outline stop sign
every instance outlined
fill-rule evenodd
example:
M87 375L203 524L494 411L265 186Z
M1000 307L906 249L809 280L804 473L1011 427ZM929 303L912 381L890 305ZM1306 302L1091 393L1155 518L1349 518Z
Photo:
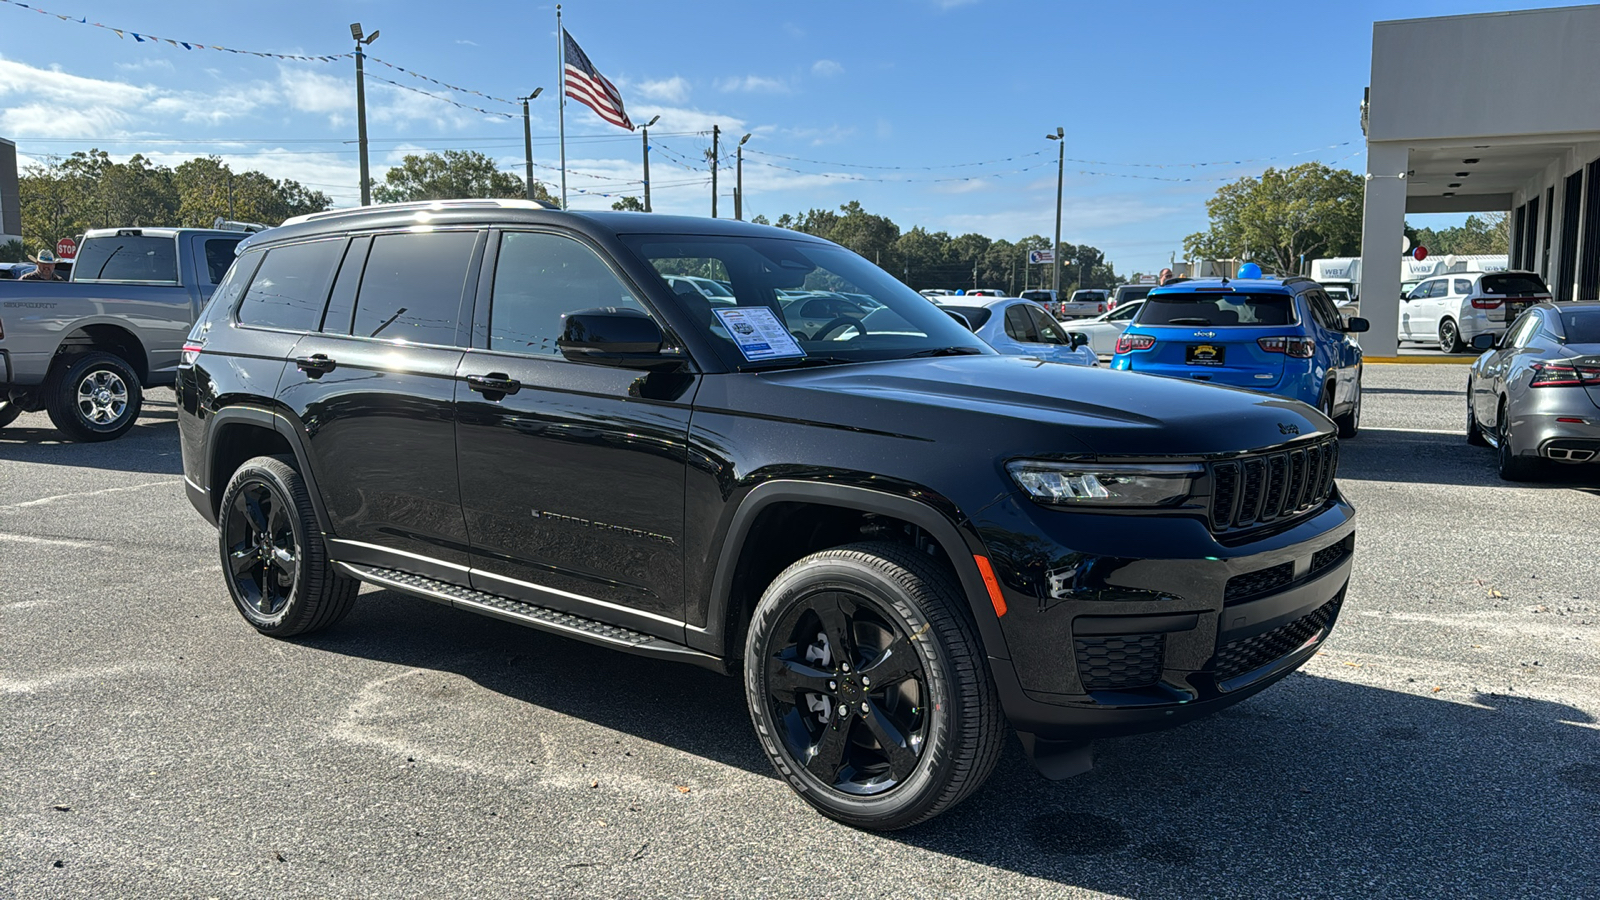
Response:
M1414 257L1418 262L1425 260L1428 255L1428 251L1426 247L1422 245L1418 245L1413 252Z
M56 245L56 254L58 258L66 260L74 259L77 249L77 243L71 238L61 238Z

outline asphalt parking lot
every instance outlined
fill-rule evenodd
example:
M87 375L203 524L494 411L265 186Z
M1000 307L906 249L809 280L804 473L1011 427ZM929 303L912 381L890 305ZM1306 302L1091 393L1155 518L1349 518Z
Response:
M1600 467L1547 484L1511 487L1496 478L1491 450L1467 447L1462 436L1464 366L1393 365L1368 368L1364 434L1345 443L1339 483L1360 510L1358 556L1346 606L1331 642L1298 676L1217 716L1169 732L1098 742L1094 772L1059 785L1038 777L1013 741L989 785L962 806L918 829L877 836L822 820L775 778L752 737L738 679L604 650L370 588L348 620L307 640L260 638L231 607L216 563L215 534L184 500L171 392L156 391L141 423L121 442L62 445L43 414L25 415L0 435L0 895L22 897L776 896L1353 897L1595 896L1600 878L1600 541Z

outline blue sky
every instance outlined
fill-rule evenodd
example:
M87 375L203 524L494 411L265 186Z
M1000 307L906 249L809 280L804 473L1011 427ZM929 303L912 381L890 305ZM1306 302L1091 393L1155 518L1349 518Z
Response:
M902 225L1013 239L1053 229L1056 150L1045 133L1066 129L1067 170L1062 240L1099 246L1123 273L1155 270L1206 222L1204 202L1223 181L1313 159L1363 170L1358 107L1369 74L1372 21L1536 7L1512 2L1183 3L1160 0L1115 3L904 0L793 3L569 1L562 4L566 25L600 70L618 85L635 123L662 116L652 135L653 202L657 211L708 215L711 201L703 157L714 122L733 143L746 132L745 215L777 215L856 200ZM349 22L382 31L371 55L449 84L508 99L545 87L532 107L536 176L557 182L555 13L553 3L284 0L268 3L22 0L73 22L0 1L0 135L16 141L25 160L97 146L121 158L138 152L170 164L208 153L322 190L344 206L358 200L353 62L300 62L134 41L75 19L180 41L283 54L336 54L350 51ZM507 117L459 108L431 96L368 80L369 130L374 178L409 151L481 149L508 171L522 172L521 108L454 91L369 61L368 74ZM640 136L609 126L583 106L568 103L568 181L574 208L609 208L608 194L639 193ZM721 178L721 214L732 214L732 164Z

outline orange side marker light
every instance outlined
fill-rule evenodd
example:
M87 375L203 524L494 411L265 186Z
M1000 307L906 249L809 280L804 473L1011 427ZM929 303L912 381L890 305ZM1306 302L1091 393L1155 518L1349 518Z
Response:
M989 560L983 556L975 555L974 560L978 568L997 616L1004 616L1007 611L1007 606Z

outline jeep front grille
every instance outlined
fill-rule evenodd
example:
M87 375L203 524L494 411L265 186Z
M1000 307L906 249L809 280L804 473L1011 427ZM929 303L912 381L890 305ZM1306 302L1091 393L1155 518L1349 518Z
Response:
M1307 445L1269 453L1260 453L1207 464L1212 486L1211 525L1214 531L1225 532L1285 521L1321 507L1331 495L1338 462L1338 444L1334 438L1328 437Z

